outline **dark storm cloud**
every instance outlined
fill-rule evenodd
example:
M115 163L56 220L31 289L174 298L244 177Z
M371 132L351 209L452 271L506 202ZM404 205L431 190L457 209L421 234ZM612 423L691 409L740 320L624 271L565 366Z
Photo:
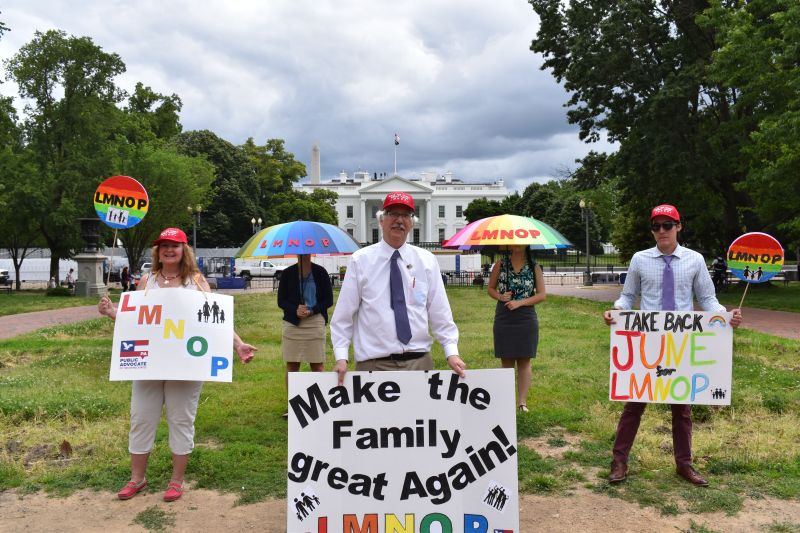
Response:
M130 91L138 80L160 92L179 94L184 104L181 120L185 129L208 129L237 144L252 136L259 144L270 138L282 138L298 160L309 163L312 143L320 143L323 177L361 169L373 172L391 172L394 158L393 134L399 132L398 173L410 177L424 171L449 172L466 179L488 181L503 177L512 187L523 187L532 181L548 179L589 151L609 149L608 145L588 146L578 141L576 127L566 124L564 104L568 97L547 72L538 70L542 60L527 49L538 27L535 15L526 1L434 0L423 2L358 1L192 2L129 2L87 1L74 3L14 1L3 3L1 19L13 30L0 41L0 51L5 59L33 37L34 30L61 29L72 35L88 35L107 51L119 53L128 68L118 83ZM0 93L11 94L14 88L6 82Z

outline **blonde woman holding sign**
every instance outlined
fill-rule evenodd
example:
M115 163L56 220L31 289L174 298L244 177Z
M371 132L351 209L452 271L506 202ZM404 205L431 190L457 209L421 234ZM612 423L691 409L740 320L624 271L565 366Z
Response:
M542 270L532 259L529 247L525 245L513 245L508 247L511 252L493 265L488 286L488 294L497 301L493 328L495 356L501 359L502 368L517 368L518 408L520 412L528 412L527 398L532 379L531 359L536 357L538 342L538 321L535 305L542 302L547 298Z
M163 497L164 501L174 501L182 496L184 475L190 454L194 445L194 422L203 381L158 380L140 380L132 382L131 409L131 424L129 436L129 449L131 460L131 479L116 495L122 500L130 499L147 487L145 472L163 407L165 408L169 431L169 443L172 454L173 469L170 481ZM152 271L141 279L138 290L169 289L210 291L208 283L199 271L185 233L178 228L166 228L153 243L152 254ZM242 363L247 363L253 358L256 348L243 342L234 332L234 348ZM116 308L108 297L104 295L98 306L100 313L114 320L116 316Z

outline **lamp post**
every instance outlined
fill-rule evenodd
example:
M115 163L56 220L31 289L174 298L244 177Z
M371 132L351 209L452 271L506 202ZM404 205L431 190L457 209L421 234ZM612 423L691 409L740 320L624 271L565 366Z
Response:
M260 216L257 220L254 216L253 218L251 218L252 232L254 235L257 231L261 231L262 219Z
M189 205L187 207L189 214L193 216L193 250L196 255L196 230L200 223L200 216L202 211L202 207L199 203L195 206Z
M589 226L589 221L591 213L589 204L582 199L578 202L582 212L582 217L585 222L586 255L586 270L584 274L584 286L593 286L591 275L590 262L590 249Z

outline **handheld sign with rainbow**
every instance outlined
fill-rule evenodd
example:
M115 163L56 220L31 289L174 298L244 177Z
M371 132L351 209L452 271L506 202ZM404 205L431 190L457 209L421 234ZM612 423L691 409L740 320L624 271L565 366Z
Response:
M94 194L94 207L99 218L108 226L115 229L128 229L139 223L147 213L149 206L149 199L145 188L135 179L128 176L112 176L101 183Z
M757 232L752 232L743 235L734 240L729 248L727 256L728 266L736 277L749 283L764 283L780 272L784 262L784 250L778 241L773 237L765 233Z

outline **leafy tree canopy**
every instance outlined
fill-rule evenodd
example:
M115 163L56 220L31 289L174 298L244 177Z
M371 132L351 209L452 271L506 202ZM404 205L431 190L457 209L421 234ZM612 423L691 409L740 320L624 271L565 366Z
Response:
M602 164L605 177L615 181L614 234L617 245L627 250L650 245L652 240L646 229L646 216L653 204L668 203L677 204L685 220L684 242L703 251L719 251L745 230L770 227L766 214L775 213L762 193L768 179L768 190L786 174L786 168L776 171L784 163L792 164L769 131L775 125L786 135L787 113L797 96L797 3L790 0L721 1L673 0L590 0L566 3L556 0L528 0L542 22L530 49L545 56L544 65L569 92L567 119L580 127L580 137L592 143L605 134L620 145L617 153ZM774 221L778 231L795 227ZM768 165L759 164L766 154Z

